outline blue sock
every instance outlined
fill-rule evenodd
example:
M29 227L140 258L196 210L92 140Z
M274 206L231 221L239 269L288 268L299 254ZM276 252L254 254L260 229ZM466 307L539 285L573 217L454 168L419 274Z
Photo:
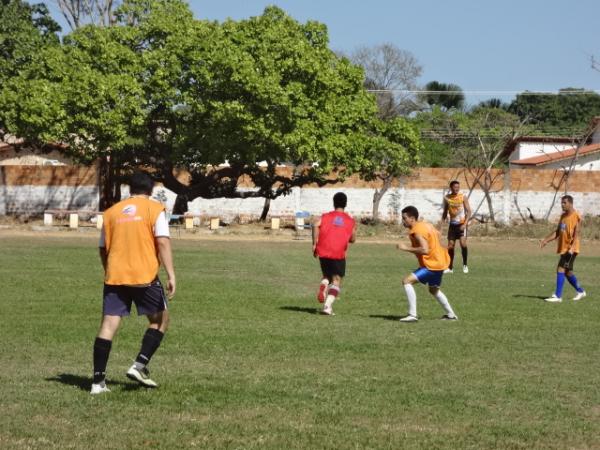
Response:
M584 291L579 285L576 276L573 274L566 276L566 277L568 281L576 290L576 291L580 293Z
M557 271L555 296L560 298L562 297L562 293L565 280L565 273L563 272L558 272Z

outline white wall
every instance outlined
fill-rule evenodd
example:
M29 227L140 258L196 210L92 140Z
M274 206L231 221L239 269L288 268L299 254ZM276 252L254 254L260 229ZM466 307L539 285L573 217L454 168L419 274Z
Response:
M576 147L576 143L560 144L554 143L532 142L519 142L514 150L509 157L509 161L513 161L533 157L540 156L546 154L554 153L558 151L562 151Z
M97 210L99 199L99 191L98 187L92 186L81 186L77 187L65 186L34 186L30 185L20 186L7 186L0 183L0 215L15 214L42 214L44 210L51 209Z

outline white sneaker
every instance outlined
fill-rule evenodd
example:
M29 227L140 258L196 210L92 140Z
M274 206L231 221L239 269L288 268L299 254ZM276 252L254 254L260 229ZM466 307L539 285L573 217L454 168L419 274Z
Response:
M442 272L445 274L452 274L453 272L453 270L448 268L449 269L446 269Z
M413 322L417 322L418 320L418 318L414 316L410 315L408 315L399 319L400 322L404 322L406 323Z
M324 307L322 311L320 312L324 315L333 316L335 316L335 314L332 309L332 307Z
M464 265L463 268L463 273L465 273L465 274L469 273L469 270L467 265Z
M104 393L110 392L110 390L106 385L103 381L103 383L96 384L92 383L90 393L92 395L96 395Z
M137 381L145 387L154 388L158 387L157 383L150 379L149 374L149 370L145 367L141 369L136 368L135 364L130 367L131 368L127 371L126 376L131 379Z
M562 298L558 297L554 294L551 295L551 296L543 300L546 302L550 302L552 303L554 302L559 303L557 302L562 302Z
M584 291L577 293L573 299L571 300L576 301L583 299L587 295L585 291Z
M451 316L447 314L446 314L441 317L441 320L448 321L458 321L458 317L455 315Z

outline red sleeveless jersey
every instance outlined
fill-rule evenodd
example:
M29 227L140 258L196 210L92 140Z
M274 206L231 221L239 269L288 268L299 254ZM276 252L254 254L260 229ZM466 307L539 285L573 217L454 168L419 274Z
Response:
M319 257L338 260L345 259L347 247L353 232L355 223L354 219L344 212L336 211L332 211L321 216L321 223L318 240L316 247L316 251Z

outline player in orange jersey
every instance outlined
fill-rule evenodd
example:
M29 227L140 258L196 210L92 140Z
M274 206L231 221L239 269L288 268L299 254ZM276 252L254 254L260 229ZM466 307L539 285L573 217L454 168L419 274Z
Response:
M560 218L557 228L540 242L541 249L548 243L554 240L558 240L557 251L560 256L559 262L557 267L556 288L552 296L545 299L546 302L562 302L562 294L565 278L575 289L577 293L572 299L578 301L586 296L585 290L580 286L576 277L573 271L574 261L579 252L580 248L581 217L573 206L573 199L571 195L566 195L561 198L561 207L563 212Z
M142 340L140 351L135 361L125 375L147 387L157 387L156 383L150 379L147 366L153 354L158 348L167 329L169 320L166 297L158 275L160 263L164 266L168 276L167 289L170 299L175 294L176 284L168 225L164 208L159 202L150 199L154 183L148 173L136 172L130 179L130 191L131 197L114 205L105 211L99 246L100 256L105 273L104 286L103 315L101 326L95 341L93 354L94 370L91 394L100 394L109 391L105 382L106 370L113 339L119 327L122 317L130 314L132 303L136 304L138 315L146 315L150 323Z
M468 225L471 214L471 210L468 199L464 194L460 192L460 186L459 181L455 180L450 183L450 193L444 197L442 219L443 223L449 216L449 225L447 238L448 240L448 252L450 256L450 263L448 268L445 273L453 273L453 268L455 241L458 239L461 247L463 264L463 272L468 274L467 256L468 258L467 237Z
M429 291L442 306L446 313L441 319L446 320L458 320L447 298L440 289L444 270L448 268L450 258L446 249L440 242L439 231L432 225L424 221L418 221L419 214L417 208L413 206L407 206L402 211L402 220L403 226L409 229L410 246L402 243L397 245L398 249L414 254L419 262L419 268L402 280L408 301L408 315L400 319L401 322L417 322L416 293L412 284L419 282L429 286Z

